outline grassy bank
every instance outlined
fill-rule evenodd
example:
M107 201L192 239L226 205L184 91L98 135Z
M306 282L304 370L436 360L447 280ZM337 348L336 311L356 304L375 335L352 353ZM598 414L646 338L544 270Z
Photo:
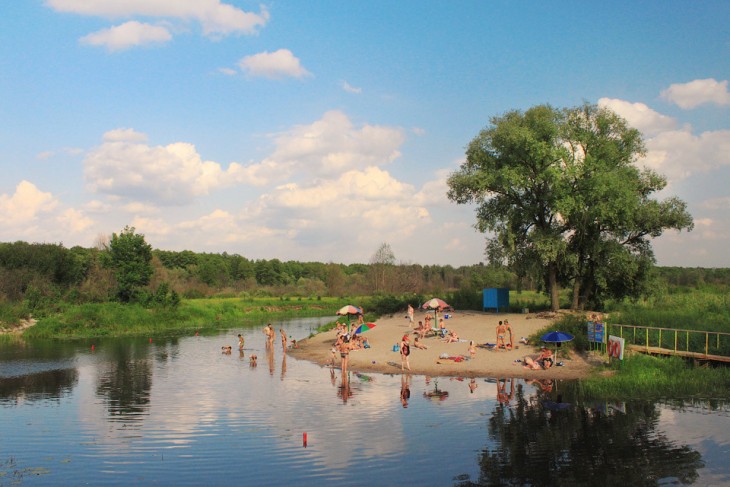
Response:
M105 336L141 336L178 335L196 331L201 332L237 327L260 326L269 321L308 316L334 315L341 305L341 300L331 299L317 299L235 298L205 299L183 300L177 308L147 308L137 305L114 303L92 303L77 305L64 304L56 313L39 319L37 324L24 332L24 336L35 338L87 338Z
M622 400L629 398L657 400L668 398L706 398L730 399L730 367L724 365L708 366L697 366L692 361L676 357L655 357L635 352L626 354L622 362L614 362L609 366L600 366L591 378L581 381L578 390L583 399ZM716 307L722 304L724 296L699 292L665 297L651 305L645 302L622 305L611 313L610 321L668 328L677 327L718 331L728 331L729 326L727 322L730 311ZM579 352L585 352L591 347L587 339L585 313L578 313L564 317L529 338L537 344L541 336L552 329L573 334L576 338L562 347Z
M579 383L579 394L587 399L625 400L626 398L655 400L673 398L730 399L730 367L723 366L713 367L697 367L678 357L655 357L637 353L627 357L611 375L596 375Z

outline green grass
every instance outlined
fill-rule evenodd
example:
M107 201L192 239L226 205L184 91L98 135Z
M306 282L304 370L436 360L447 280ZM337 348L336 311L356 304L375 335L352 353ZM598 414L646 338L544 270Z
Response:
M730 399L730 367L719 365L714 367L696 366L691 362L678 357L656 357L636 352L626 353L623 362L614 361L609 368L599 367L593 376L580 382L578 386L579 395L584 399L621 400L628 398L657 400L662 399L696 398L709 399L716 398L725 400ZM586 351L590 345L587 339L584 313L568 315L530 336L531 343L539 343L540 337L549 331L560 330L574 335L575 339L563 345L562 350ZM704 337L702 341L704 347Z
M730 368L725 366L711 367L696 367L677 357L657 357L641 354L632 354L619 364L613 364L617 368L614 374L609 376L597 374L579 382L579 393L585 399L625 400L626 398L651 400L689 398L716 399L730 399Z
M259 326L268 321L301 317L334 315L342 301L333 299L304 299L284 300L272 298L217 298L184 300L177 309L163 308L145 308L139 305L115 303L90 303L78 305L64 305L57 313L41 318L35 326L25 331L24 336L36 338L85 338L105 336L151 336L183 334L187 332Z
M608 322L629 325L662 327L726 332L730 332L730 289L723 286L706 286L699 288L674 288L667 292L638 302L629 302L613 303L608 306L609 317Z

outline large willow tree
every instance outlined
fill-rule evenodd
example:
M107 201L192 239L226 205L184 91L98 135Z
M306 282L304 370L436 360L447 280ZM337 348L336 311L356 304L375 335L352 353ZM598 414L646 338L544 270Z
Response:
M645 153L640 133L610 110L587 104L580 107L560 110L546 105L536 106L524 112L515 110L491 119L491 123L468 144L465 163L448 178L449 198L459 204L477 203L477 230L492 233L487 246L491 259L503 259L519 274L540 268L554 311L559 308L559 285L572 283L574 288L574 307L578 307L580 295L598 302L604 294L616 297L636 294L647 277L647 270L654 261L649 238L658 236L667 228L692 229L692 220L683 202L675 198L660 202L650 199L651 194L665 187L666 180L652 171L639 171L634 162Z

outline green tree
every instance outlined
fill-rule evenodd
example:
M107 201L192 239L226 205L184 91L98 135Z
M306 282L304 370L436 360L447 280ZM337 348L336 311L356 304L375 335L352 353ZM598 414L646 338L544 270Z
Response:
M692 219L686 210L686 204L677 198L655 201L652 195L666 186L666 179L652 171L638 169L634 163L644 154L644 145L639 132L610 110L586 103L581 107L559 110L544 105L531 108L525 112L513 111L491 120L491 125L480 133L468 146L466 163L449 178L449 198L459 203L477 203L477 227L481 232L493 231L487 247L490 260L505 260L520 277L540 268L553 310L559 309L558 292L560 284L573 286L572 308L578 308L581 300L598 303L607 297L637 297L647 290L654 258L649 238L657 237L666 229L692 229Z
M122 302L130 302L141 287L145 286L149 283L153 273L152 258L152 250L150 245L146 243L143 235L135 233L135 228L126 226L120 234L113 233L108 248L106 265L113 270L117 286L117 298Z
M560 216L561 200L566 194L562 163L567 151L561 144L560 131L563 114L547 104L531 108L525 112L511 111L502 116L492 117L490 125L469 143L466 153L466 162L448 178L448 197L459 204L477 203L477 229L482 232L493 231L492 241L503 250L508 263L518 270L526 268L525 262L536 262L540 264L554 311L559 308L558 275L560 263L566 254L565 227Z
M566 110L563 128L563 139L568 151L564 166L569 192L561 209L566 225L570 230L569 247L571 258L565 262L573 266L565 268L573 284L572 308L577 309L582 301L597 305L606 297L637 297L645 291L654 257L648 238L660 236L665 229L691 229L693 224L684 202L672 197L662 201L653 200L650 196L666 187L666 179L650 170L640 170L635 163L645 152L640 132L628 126L627 122L609 109L586 103L582 106Z

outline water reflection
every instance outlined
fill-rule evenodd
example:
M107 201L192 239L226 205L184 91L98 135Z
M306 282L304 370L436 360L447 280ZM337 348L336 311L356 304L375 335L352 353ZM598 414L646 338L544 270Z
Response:
M580 407L565 407L560 394L553 400L548 394L553 390L542 382L538 396L526 397L521 386L517 388L516 405L506 409L501 401L489 419L488 433L495 446L484 450L480 459L481 475L477 482L465 482L460 485L466 485L655 485L660 479L677 479L683 483L692 483L698 479L698 470L704 466L700 453L688 446L676 445L664 437L657 427L659 418L658 409L653 403L627 403L625 413L615 412L608 413L602 408Z
M78 371L74 368L56 369L19 376L0 379L0 405L7 401L17 403L31 403L37 401L52 400L57 401L70 393L77 383L78 379Z
M96 394L105 399L110 420L129 421L140 421L149 410L152 382L153 360L149 357L150 348L139 341L132 342L122 341L110 341L104 349L107 359L99 364ZM162 355L166 361L169 357L166 353Z
M345 374L337 367L322 367L287 356L278 346L268 347L259 327L247 333L245 353L220 354L220 345L236 342L236 331L213 336L163 340L104 340L92 354L89 343L63 344L54 347L43 344L35 358L32 351L0 346L0 397L6 398L0 421L0 462L12 455L24 466L53 467L47 485L71 484L80 468L95 474L99 484L159 483L202 484L224 471L255 485L389 485L402 482L403 465L408 465L407 484L438 485L574 485L622 482L629 485L695 481L704 485L730 478L725 458L730 452L727 405L717 403L686 406L682 401L669 404L628 403L584 405L575 400L578 384L505 378L495 379L435 378L400 374L364 374L354 370ZM47 398L43 414L24 402L26 397ZM69 462L50 465L45 459L62 452ZM311 330L284 327L294 337L306 336ZM266 362L259 370L251 360L258 352ZM302 432L309 434L306 452L302 447ZM718 407L725 407L725 416L715 414ZM38 445L43 445L44 457L38 455Z

